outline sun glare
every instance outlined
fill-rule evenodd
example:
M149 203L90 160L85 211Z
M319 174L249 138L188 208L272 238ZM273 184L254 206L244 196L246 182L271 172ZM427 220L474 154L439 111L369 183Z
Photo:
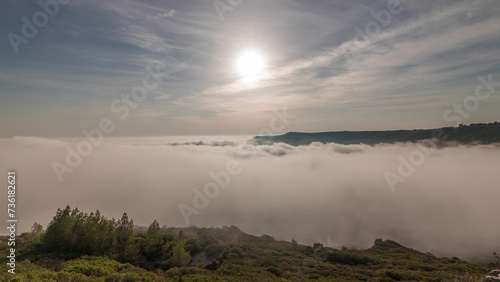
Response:
M237 61L237 69L240 74L244 77L250 77L255 76L262 72L265 66L264 59L261 53L251 50L253 51L246 51L241 54Z

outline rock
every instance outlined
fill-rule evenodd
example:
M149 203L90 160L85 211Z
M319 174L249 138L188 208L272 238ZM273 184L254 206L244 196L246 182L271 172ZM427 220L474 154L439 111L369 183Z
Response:
M484 278L480 281L483 282L500 281L500 270L493 270Z
M204 250L202 252L195 254L192 257L192 262L187 266L194 267L200 264L207 265L209 265L212 261L216 259L216 257L209 257Z
M209 270L215 270L219 268L220 264L217 260L213 260L211 264L205 266L206 269Z

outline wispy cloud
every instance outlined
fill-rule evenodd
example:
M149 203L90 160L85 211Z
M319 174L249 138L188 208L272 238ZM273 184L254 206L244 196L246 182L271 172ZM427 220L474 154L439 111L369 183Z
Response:
M219 122L248 124L249 116L264 122L267 111L284 105L301 113L303 118L295 123L293 130L307 131L340 129L405 128L418 126L417 119L425 126L440 126L443 108L456 103L472 92L478 75L497 74L499 70L495 58L500 41L496 28L499 24L496 1L481 1L447 1L442 3L401 1L401 12L391 15L390 21L369 39L363 39L356 32L377 21L372 14L388 9L388 2L380 1L319 1L305 3L298 1L246 1L220 22L211 2L152 1L145 3L135 1L73 2L63 7L44 29L15 55L8 41L2 40L0 97L10 103L1 105L3 119L17 119L23 130L0 132L7 137L20 133L31 135L38 129L6 111L13 106L25 112L37 107L32 116L45 127L51 126L51 113L66 114L68 107L75 113L99 113L120 93L127 91L142 78L145 66L160 63L168 74L157 91L170 96L153 95L141 105L143 111L162 113L167 110L166 120L185 120L185 129L167 124L168 131L177 134L196 134L198 119L191 118L202 114L213 130L220 130ZM247 48L256 48L264 54L268 68L252 83L240 78L235 70L235 62L239 53ZM9 14L1 19L0 33L21 32L23 16L28 18L40 7L22 2L14 4L1 3ZM500 102L495 94L489 101L492 106L478 110L470 122L490 121L499 118L493 108ZM151 128L156 121L151 114L151 122L141 117L129 131L115 133L133 135L140 125ZM246 129L251 134L266 125L254 123ZM235 132L232 126L225 129L225 133ZM71 127L70 123L60 125L61 129ZM53 104L65 105L54 111ZM165 131L151 129L154 135ZM68 133L60 129L61 135Z
M305 54L306 58L292 61L283 66L272 68L259 79L259 83L250 86L240 79L228 84L206 89L202 94L220 96L224 99L231 94L236 94L253 89L266 89L278 87L274 92L302 83L305 75L316 87L320 88L322 93L315 102L316 104L335 103L343 99L351 100L354 94L361 100L396 96L408 98L411 105L416 90L421 94L417 97L422 100L432 98L428 95L437 90L446 95L455 96L456 91L464 87L464 82L458 78L474 76L487 70L494 70L496 63L491 59L495 56L496 48L488 44L498 44L499 40L496 34L496 27L500 22L498 18L492 15L485 17L483 12L489 5L485 2L460 2L442 9L428 13L413 19L391 23L375 37L365 40L352 29L352 38L335 46L323 50L319 53ZM316 78L324 68L328 68L332 75ZM303 100L309 101L310 93L303 91L301 95ZM335 69L341 68L340 72L335 73ZM430 90L430 86L438 86ZM360 23L361 30L365 27ZM391 17L397 18L398 14Z

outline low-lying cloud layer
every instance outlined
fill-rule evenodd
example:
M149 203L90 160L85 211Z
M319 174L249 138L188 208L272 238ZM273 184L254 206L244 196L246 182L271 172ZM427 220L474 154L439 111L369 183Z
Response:
M363 248L370 247L376 238L392 239L417 249L443 255L470 258L489 253L500 246L500 226L498 222L500 192L498 166L500 151L499 146L456 146L436 150L402 183L398 183L394 192L390 189L384 176L385 171L397 172L401 156L405 158L420 147L414 144L404 144L371 146L361 145L317 144L295 147L284 144L256 146L247 142L248 138L148 138L111 138L93 150L73 172L63 174L64 181L60 184L52 167L53 162L65 163L67 144L74 148L78 140L52 140L30 137L0 138L0 171L18 170L18 220L24 232L35 222L48 225L57 208L69 205L88 212L99 209L105 216L119 218L125 210L138 225L148 225L155 219L166 226L184 226L186 223L179 209L180 204L193 207L194 188L202 192L206 185L215 182L209 173L219 174L235 161L242 172L230 176L228 187L222 187L216 196L208 199L208 206L189 216L190 224L201 226L235 225L252 234L269 234L278 239L295 240L308 244L318 241L330 246L353 245ZM1 203L6 204L6 197L1 197Z

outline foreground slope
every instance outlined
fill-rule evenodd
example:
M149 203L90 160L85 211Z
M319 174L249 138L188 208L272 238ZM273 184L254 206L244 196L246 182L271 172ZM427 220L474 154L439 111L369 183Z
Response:
M317 243L312 246L301 245L296 242L278 241L267 235L255 236L243 233L237 227L209 228L174 228L160 227L156 221L148 227L134 227L126 214L118 221L106 219L97 212L88 214L67 207L56 215L45 231L36 223L32 232L20 235L16 240L17 253L15 275L8 273L9 265L4 263L0 267L0 281L310 281L479 281L496 265L480 265L453 258L440 258L405 247L391 240L376 239L373 246L366 250L360 250L344 248L340 250L329 248ZM2 237L0 250L7 254L7 237Z

